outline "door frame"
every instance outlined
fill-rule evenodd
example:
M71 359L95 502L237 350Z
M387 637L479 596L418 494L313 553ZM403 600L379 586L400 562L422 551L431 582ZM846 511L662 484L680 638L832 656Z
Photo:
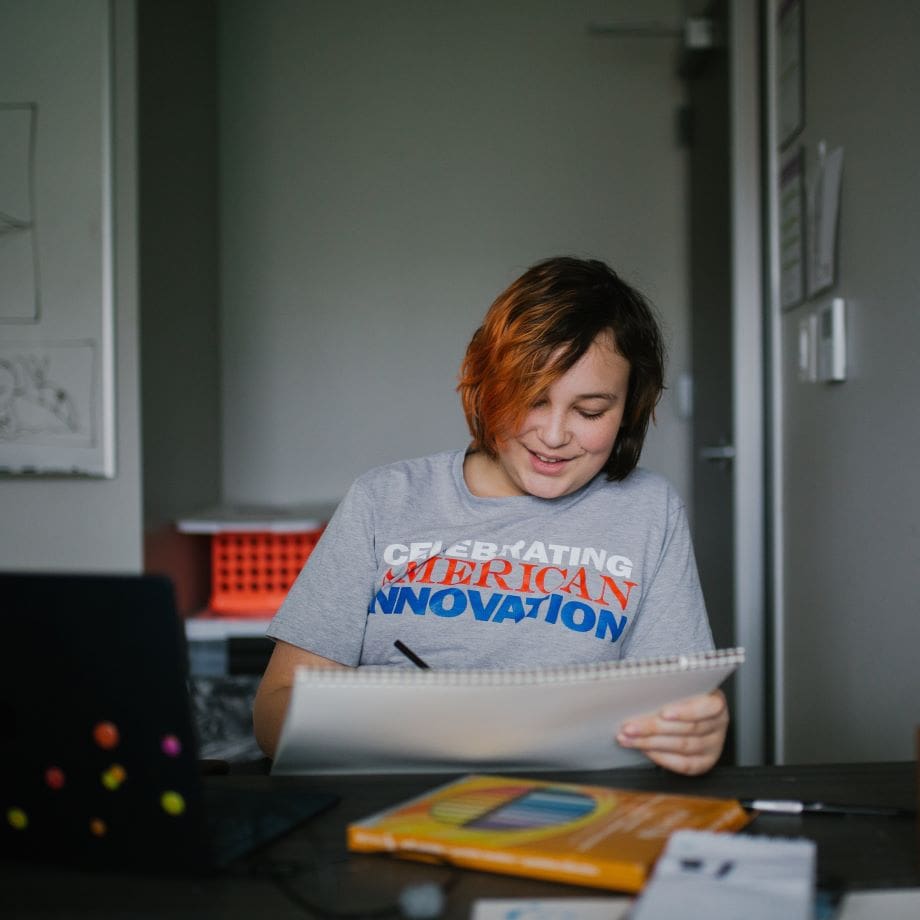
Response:
M779 0L763 0L763 64L762 71L764 110L762 149L765 167L765 220L764 261L767 284L764 288L768 312L765 326L767 338L765 355L767 362L770 412L768 434L769 502L767 512L769 543L768 594L770 598L770 618L768 622L770 642L771 731L770 735L772 762L785 764L785 677L784 658L785 636L784 535L783 492L784 488L783 433L782 311L780 305L780 284L778 179L780 166L778 151L778 101L776 89L778 82L778 46L777 23Z
M736 757L740 766L764 763L766 731L766 619L765 418L762 223L760 4L754 0L730 0L728 21L730 100L731 263L734 468L734 619L736 644L745 648L746 660L735 676Z

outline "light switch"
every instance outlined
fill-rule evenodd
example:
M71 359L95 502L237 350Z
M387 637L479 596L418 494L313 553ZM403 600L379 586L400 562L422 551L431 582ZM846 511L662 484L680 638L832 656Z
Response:
M846 380L846 343L845 302L843 298L834 298L827 303L818 308L816 312L816 362L817 380L823 382L840 382Z
M812 312L800 318L798 330L798 378L801 382L810 383L815 382L817 378L816 365L816 316Z

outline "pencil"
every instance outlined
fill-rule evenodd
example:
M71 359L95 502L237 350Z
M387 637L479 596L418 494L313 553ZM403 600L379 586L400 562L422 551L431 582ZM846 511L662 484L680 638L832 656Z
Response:
M400 640L395 640L394 645L400 652L417 666L422 669L429 669L429 665Z

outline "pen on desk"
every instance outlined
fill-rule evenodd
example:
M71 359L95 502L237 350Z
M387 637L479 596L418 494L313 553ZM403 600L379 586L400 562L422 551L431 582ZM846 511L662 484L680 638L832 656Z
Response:
M742 806L748 809L777 814L792 815L807 813L819 813L841 815L884 816L908 816L916 813L913 809L896 807L837 803L814 801L758 799L740 799Z
M418 667L422 669L429 669L429 665L400 640L395 640L394 645L398 650Z

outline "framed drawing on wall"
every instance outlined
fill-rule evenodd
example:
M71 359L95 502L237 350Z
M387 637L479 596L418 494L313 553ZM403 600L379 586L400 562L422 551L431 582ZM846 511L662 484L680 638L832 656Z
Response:
M780 163L778 192L779 212L780 302L783 310L789 309L801 303L805 296L806 274L806 237L805 233L806 219L804 149L800 146L790 149Z
M805 41L804 0L781 0L777 12L777 30L778 58L776 95L778 112L778 138L780 147L785 148L803 130L805 118L805 71L804 67Z
M111 15L110 0L32 0L28 3L0 0L0 213L0 471L7 473L39 473L113 476L115 471L114 390L114 313L113 296Z

